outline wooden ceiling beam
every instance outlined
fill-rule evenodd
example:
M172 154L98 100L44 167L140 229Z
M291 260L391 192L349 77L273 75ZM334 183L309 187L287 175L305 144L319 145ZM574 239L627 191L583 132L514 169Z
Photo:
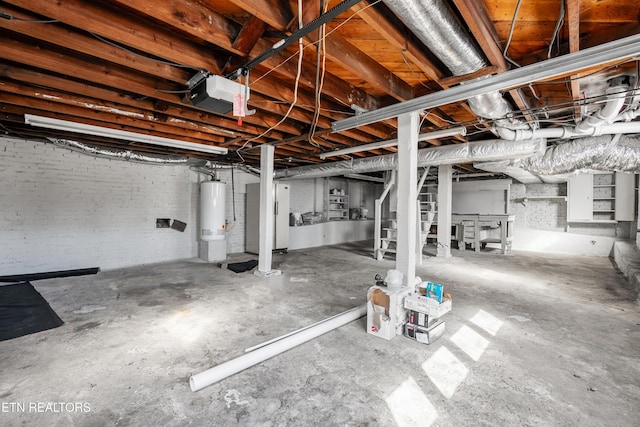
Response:
M266 28L266 24L261 20L253 16L243 25L243 26L231 45L233 48L243 52L246 57L256 45L262 36Z
M208 54L205 48L176 37L171 31L151 27L149 24L123 13L103 7L101 3L78 0L69 0L52 2L48 0L32 0L28 2L21 0L5 0L5 2L66 24L98 35L116 42L182 65L203 68L213 72L219 72L220 68L213 56Z
M407 84L363 52L335 33L325 39L328 58L352 72L357 76L364 78L372 85L399 100L413 99L413 89ZM229 0L234 4L258 17L280 31L287 32L289 23L293 17L292 15L287 19L282 15L278 16L270 11L274 7L266 0ZM316 43L318 39L316 34L311 33L304 39L311 43Z
M126 117L141 123L146 122L145 128L152 130L157 130L167 133L175 133L179 135L183 133L187 135L191 132L197 132L203 135L211 135L212 140L216 142L223 142L230 136L230 132L214 127L182 119L178 120L162 120L155 112L114 103L77 94L70 96L66 93L17 83L11 81L0 79L0 90L28 98L34 98L87 109L98 115L104 112L119 116Z
M181 31L212 43L232 53L242 56L247 55L244 51L233 46L234 41L241 30L237 25L201 3L189 1L168 1L152 2L145 0L113 0L113 1L137 12L152 18L166 25L170 25Z
M580 0L566 0L566 17L569 39L569 52L574 53L580 51ZM576 121L580 119L581 115L580 101L581 97L580 90L580 83L577 75L573 75L570 84L571 96L574 102L574 117Z
M638 34L640 34L640 27L637 22L617 26L613 28L609 28L605 31L591 33L587 36L580 38L580 49L585 49ZM548 47L532 52L525 57L520 59L520 64L523 66L547 60L548 51ZM560 52L566 52L569 50L569 44L566 42L560 44Z
M138 71L178 83L185 83L191 76L186 70L140 56L108 44L88 35L84 32L75 31L65 26L53 24L42 25L16 20L6 20L0 19L0 27L24 35L56 45L87 55L94 57L99 54L101 59L134 69ZM17 17L34 20L38 19L36 15L22 13L16 8L4 5L3 11Z
M183 100L176 94L168 93L153 89L157 86L157 80L144 76L107 64L100 65L99 63L89 64L69 56L40 49L36 47L18 42L14 40L0 40L0 58L18 62L31 66L84 80L88 80L94 84L112 87L122 91L133 93L169 102L175 104L181 104ZM245 117L245 122L268 128L275 122L265 115L254 115ZM283 123L278 130L294 134L302 134L302 128L290 123Z
M220 133L226 131L232 136L247 134L259 135L264 129L245 123L239 127L236 120L214 115L200 110L195 110L181 106L175 106L166 102L157 102L151 99L138 99L128 94L98 87L91 86L74 80L45 74L23 68L14 67L9 65L0 65L0 76L29 84L34 84L44 88L49 88L73 94L82 94L93 98L115 103L131 108L137 108L153 112L159 120L174 122L183 120L196 130L201 126L219 128ZM271 138L282 139L285 135L277 131L273 131L268 134Z
M205 24L202 20L202 16L212 12L204 6L190 3L187 7L183 2L179 4L170 3L159 5L139 0L117 0L122 4L160 20L171 22L171 16L181 16L177 22L181 30L187 31L193 35L203 38L212 43L238 54L245 55L247 54L239 49L234 50L229 47L229 41L235 32L233 26L223 17L214 14L215 19L208 19ZM377 100L371 98L362 91L331 75L325 75L323 91L343 102L362 104L370 108L378 104ZM311 69L309 65L304 65L305 69L300 82L309 87L315 87L315 69ZM282 55L278 55L264 62L262 66L274 68L281 65L286 58ZM292 64L286 63L279 68L279 72L283 72L289 77L294 77L297 72ZM270 48L271 44L264 41L257 41L253 49L261 52ZM265 82L269 85L275 79L269 79ZM207 25L207 30L200 29L201 25ZM248 22L257 25L252 17ZM265 86L261 86L263 90L267 90ZM293 100L293 92L289 98ZM242 32L236 36L241 37ZM252 89L257 88L253 84Z
M349 106L355 104L368 110L377 108L380 104L378 99L368 94L364 91L340 79L329 72L325 72L322 90L323 94L328 95L336 100L340 104ZM290 49L277 55L270 57L261 63L262 67L266 69L273 70L274 77L281 75L291 79L295 79L297 72L297 57L288 61L286 60L291 56ZM314 56L312 60L304 60L302 66L300 77L300 84L309 88L315 88L316 65ZM256 57L271 47L271 44L261 40L250 54ZM305 49L305 58L309 58L312 51Z
M200 132L189 131L182 133L175 133L175 128L164 125L158 125L151 127L141 127L141 121L122 115L67 105L56 102L30 98L10 93L0 92L3 103L30 109L32 114L89 124L101 127L146 134L208 145L209 141L221 142L225 139L212 135L204 135Z
M475 0L453 0L456 6L484 54L492 65L498 68L496 72L504 72L510 68L504 57L498 34L482 3ZM535 123L536 119L528 112L530 109L530 103L520 89L511 89L508 91L516 105L523 113L527 121L531 124Z
M379 34L400 51L404 53L408 60L415 64L429 79L437 82L446 75L432 62L428 56L424 54L424 48L409 37L405 33L389 22L386 16L366 2L361 2L351 8L353 10L359 12L359 16L373 28L377 30Z

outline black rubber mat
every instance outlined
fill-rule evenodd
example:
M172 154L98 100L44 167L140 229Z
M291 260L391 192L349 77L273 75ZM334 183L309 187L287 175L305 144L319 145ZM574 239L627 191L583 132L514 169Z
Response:
M64 323L47 302L29 282L22 282L22 283L3 285L0 286L0 341L11 339L58 327L64 324Z
M228 269L236 273L238 273L248 271L252 269L258 265L258 261L256 260L251 260L244 262L232 263L228 264Z

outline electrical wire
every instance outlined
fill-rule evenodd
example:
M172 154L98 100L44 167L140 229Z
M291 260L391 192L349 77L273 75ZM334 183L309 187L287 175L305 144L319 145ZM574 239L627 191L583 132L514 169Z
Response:
M520 69L520 65L511 59L508 55L508 50L511 43L514 31L516 21L519 10L523 0L518 0L514 14L512 20L510 28L509 36L503 52L503 57L509 62Z
M371 7L381 2L383 0L376 0L375 2L371 3L362 9L356 11L350 16L328 33L326 33L322 39L323 40L348 22L362 12ZM257 82L282 66L294 57L300 53L298 52L292 54L287 58L254 81L254 83ZM319 44L321 40L317 40L317 41L304 45L303 49Z
M184 93L188 93L191 91L189 90L167 90L155 89L156 92L166 93L173 94L177 93L178 94Z
M45 20L34 20L17 17L3 11L0 11L0 18L8 20L14 20L27 23L33 23L46 24L57 23L61 21L55 19Z
M303 53L304 47L301 39L298 40L299 50L299 56L298 65L294 88L294 96L293 101L285 114L280 121L263 132L259 135L247 140L236 152L237 154L241 151L251 142L257 140L276 128L286 120L296 104L298 95L299 84L302 68ZM299 26L302 26L302 0L298 0L298 14Z
M319 40L322 42L318 45L316 79L315 102L315 110L311 128L309 132L309 140L310 144L317 148L321 149L321 145L314 140L314 134L316 130L320 115L321 98L326 69L326 44L325 40L326 24L323 24L319 29ZM321 14L326 13L326 9L328 6L328 2L321 1Z
M419 74L415 72L413 68L408 61L405 55L405 49L400 49L400 53L403 60L412 75L417 76ZM422 80L418 79L419 84L429 90L432 90L432 88L425 84Z
M559 39L557 39L558 35L560 30L564 25L565 5L565 0L561 0L561 5L559 14L549 46L547 58L551 58L551 55L554 43L557 40L558 42L558 52L559 50Z

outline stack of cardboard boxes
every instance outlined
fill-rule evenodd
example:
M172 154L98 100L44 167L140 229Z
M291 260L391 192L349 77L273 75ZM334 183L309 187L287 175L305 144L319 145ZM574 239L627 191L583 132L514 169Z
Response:
M371 287L368 292L367 305L367 333L389 340L398 335L403 335L422 343L429 344L434 341L444 333L445 323L440 317L451 310L452 300L450 294L442 292L442 285L424 282L417 286L417 291L404 287L392 289L378 285Z
M429 282L420 285L417 292L413 293L406 298L405 297L404 306L409 311L408 320L404 328L404 335L421 343L430 344L444 334L445 328L445 321L439 318L451 310L452 302L451 295L447 293L443 293L443 289L442 285Z

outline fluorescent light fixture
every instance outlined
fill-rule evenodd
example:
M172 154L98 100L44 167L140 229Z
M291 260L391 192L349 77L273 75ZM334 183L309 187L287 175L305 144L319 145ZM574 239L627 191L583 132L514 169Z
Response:
M329 157L377 149L390 147L399 144L397 139L380 141L369 144L361 145L324 153L320 154L320 158L324 160ZM454 128L446 129L420 134L418 137L418 141L422 141L460 135L466 135L466 127L456 127Z
M423 96L381 108L332 123L332 132L338 132L396 117L402 114L433 108L465 100L475 96L525 85L534 82L574 73L586 68L636 56L640 50L640 34L632 36L550 59L480 79L475 79L464 84Z
M220 147L183 141L126 131L90 125L28 114L25 114L25 123L33 126L104 137L132 141L149 144L215 154L227 154L228 150L227 148Z

